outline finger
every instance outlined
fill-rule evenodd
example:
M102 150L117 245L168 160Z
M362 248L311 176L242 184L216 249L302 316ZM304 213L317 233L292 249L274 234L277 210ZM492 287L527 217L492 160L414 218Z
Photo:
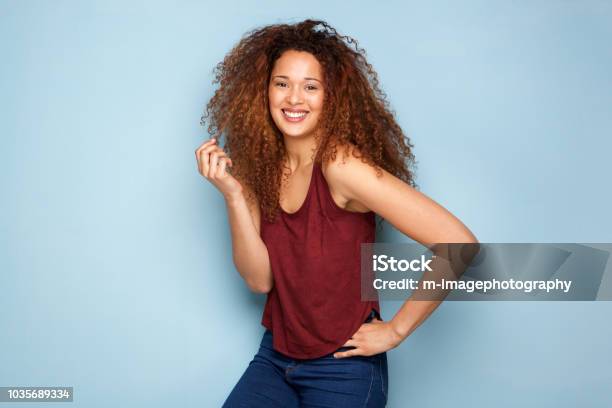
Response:
M217 175L218 178L225 177L226 175L226 168L227 162L229 159L225 157L224 157L219 160L219 163Z
M357 343L355 339L352 338L348 340L343 344L343 347L357 347Z
M226 155L220 148L219 150L214 152L210 154L209 172L208 177L211 178L215 178L217 174L218 168L218 163L219 159L226 156Z
M361 355L361 350L357 348L354 349L342 352L338 352L333 354L334 358L340 359L341 358L345 358L354 356Z
M232 160L228 157L226 157L227 165L226 169L225 170L226 174L230 175L232 174L233 164Z
M214 144L210 144L200 149L200 156L202 156L204 154L209 154L214 151L222 151L222 149L218 146Z
M207 141L198 147L195 151L196 157L200 158L201 154L201 153L203 150L212 146L216 146L216 141L214 138Z
M215 144L216 142L216 138L214 137L212 137L200 145L200 149L207 146L211 144Z
M215 174L217 169L218 157L218 152L213 152L210 154L209 169L207 177L212 178L213 178Z
M214 168L211 167L211 171L212 175L213 178L217 178L221 177L222 173L221 172L222 163L225 159L225 154L218 154L217 157L218 159L216 167Z
M199 166L200 174L205 177L207 176L209 164L208 154L203 151L200 151L198 155L199 157Z
M199 160L200 156L200 151L208 146L215 143L216 141L216 139L215 138L211 138L196 148L195 153L197 159Z
M213 144L214 145L209 145L201 150L199 154L200 158L201 165L201 174L206 177L208 177L209 167L210 169L209 157L210 153L218 149L220 150L220 148L219 148Z

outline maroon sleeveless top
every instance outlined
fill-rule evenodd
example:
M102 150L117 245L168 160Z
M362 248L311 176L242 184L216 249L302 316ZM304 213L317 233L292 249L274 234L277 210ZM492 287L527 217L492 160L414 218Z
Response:
M275 285L268 294L261 324L273 332L273 349L295 359L306 359L317 358L330 353L341 347L358 329L373 309L380 314L379 301L361 301L360 255L361 243L375 242L375 214L351 212L341 208L334 202L319 163L315 163L305 201L295 213L288 213L281 209L275 221L271 223L261 217L261 236L267 248Z

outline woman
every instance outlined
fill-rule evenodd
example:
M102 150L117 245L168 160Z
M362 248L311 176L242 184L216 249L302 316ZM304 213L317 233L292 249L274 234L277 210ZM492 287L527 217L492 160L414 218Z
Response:
M455 216L415 189L410 165L414 162L410 143L391 114L375 73L354 39L340 35L325 22L308 20L296 24L267 26L247 34L216 68L217 89L202 119L213 137L196 150L199 172L224 195L230 223L235 267L253 292L268 294L262 322L266 329L258 352L225 402L225 407L332 407L385 406L387 398L387 351L399 345L441 302L407 300L391 321L382 321L378 301L360 301L360 243L375 241L375 213L380 215L407 236L426 245L443 242L477 242L474 236ZM216 143L220 134L228 138L224 150Z

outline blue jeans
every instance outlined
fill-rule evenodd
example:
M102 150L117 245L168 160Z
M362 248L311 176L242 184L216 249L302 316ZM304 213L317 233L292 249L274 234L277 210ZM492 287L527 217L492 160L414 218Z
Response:
M223 406L228 408L245 407L285 408L296 407L331 407L335 408L382 407L386 406L388 387L387 354L383 353L372 356L357 356L335 359L332 353L316 359L298 360L290 358L273 350L271 331L265 330L259 350L228 397ZM348 350L352 347L342 347L336 351Z

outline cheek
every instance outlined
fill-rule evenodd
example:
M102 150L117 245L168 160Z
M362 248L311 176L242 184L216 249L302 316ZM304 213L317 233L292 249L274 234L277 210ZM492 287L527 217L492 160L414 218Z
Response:
M321 111L323 107L323 99L324 99L322 95L315 95L317 96L313 96L310 98L308 103L311 110Z
M282 124L282 113L278 110L279 104L282 100L279 97L278 93L271 89L268 93L268 109L273 122L280 127Z
M324 101L322 95L321 97L317 97L312 99L309 105L313 112L314 114L315 112L317 117L323 110Z
M268 92L269 107L272 108L279 105L279 94L274 88L270 88Z

